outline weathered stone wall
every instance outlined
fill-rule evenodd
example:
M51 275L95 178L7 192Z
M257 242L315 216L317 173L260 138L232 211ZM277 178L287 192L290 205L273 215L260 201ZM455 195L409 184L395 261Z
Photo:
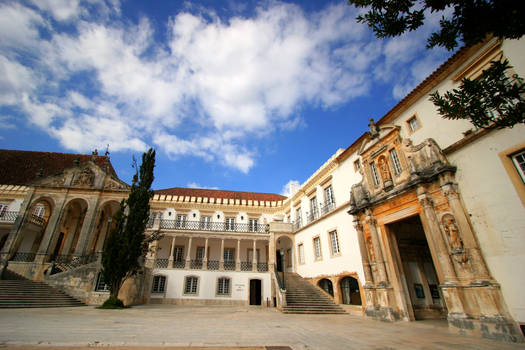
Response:
M62 290L66 293L87 304L92 304L91 294L95 287L96 279L100 266L97 262L85 265L84 265L74 269L53 275L45 276L44 281L48 284Z

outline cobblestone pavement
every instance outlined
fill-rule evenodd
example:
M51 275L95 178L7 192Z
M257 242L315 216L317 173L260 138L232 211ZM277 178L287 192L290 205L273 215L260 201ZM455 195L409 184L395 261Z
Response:
M448 330L446 323L433 321L386 323L349 315L307 315L283 314L273 309L266 309L234 307L194 307L171 305L145 305L123 310L101 310L91 307L40 309L0 309L0 347L13 348L32 346L103 347L112 346L146 348L154 346L173 347L225 347L241 347L290 346L293 350L306 349L362 349L385 350L418 349L459 349L463 350L514 349L525 350L525 344L510 344L460 335Z

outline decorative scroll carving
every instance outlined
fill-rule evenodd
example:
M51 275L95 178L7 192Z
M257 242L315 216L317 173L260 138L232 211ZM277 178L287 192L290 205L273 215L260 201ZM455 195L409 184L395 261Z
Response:
M76 174L75 178L73 182L73 185L84 186L92 186L94 182L95 176L94 172L86 166L77 176Z
M402 149L409 162L410 170L412 174L424 171L439 166L447 165L448 162L442 151L435 141L434 139L429 138L420 144L415 146L412 143L411 139L404 139L402 143Z

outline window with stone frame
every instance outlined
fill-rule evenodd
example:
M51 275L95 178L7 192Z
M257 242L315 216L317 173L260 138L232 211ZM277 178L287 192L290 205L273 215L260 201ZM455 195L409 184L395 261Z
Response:
M175 246L174 249L174 253L173 258L174 262L178 262L180 263L184 261L184 246Z
M216 294L219 296L229 296L231 293L231 279L227 277L219 277L217 281L217 289Z
M300 264L304 264L305 263L304 250L304 244L302 243L298 245L298 249L299 261Z
M335 256L340 254L340 248L338 239L338 235L336 230L329 232L330 244L331 248L331 252L332 256Z
M200 221L200 228L204 230L210 230L211 228L211 216L201 216Z
M233 217L226 217L225 220L225 230L228 231L235 231L235 218Z
M183 214L178 214L176 218L176 228L185 228L186 225L187 215Z
M525 149L516 153L511 156L513 163L515 167L523 182L525 183Z
M249 232L257 232L258 230L258 219L256 218L249 218Z
M390 156L393 166L395 174L398 175L402 172L402 169L400 161L395 148L394 148L389 151Z
M379 186L380 182L379 174L376 166L375 162L371 162L370 164L371 172L372 179L375 186Z
M166 276L162 275L155 275L154 277L153 275L152 289L152 293L163 293L165 292L166 280Z
M235 262L235 249L233 248L224 248L224 254L223 259L224 257L224 262L232 263Z
M311 220L314 220L318 218L318 208L317 199L314 195L314 197L310 198L310 206Z
M320 238L319 236L313 238L314 252L315 261L316 260L321 260L322 258L322 254Z
M412 133L416 131L421 128L421 124L419 120L415 114L406 121L409 129L409 133Z
M95 291L98 292L107 292L109 291L109 287L104 281L102 273L100 272L97 277L95 288Z
M187 276L185 277L184 290L184 294L191 295L196 295L198 292L198 282L199 278L196 276Z
M33 215L38 217L43 218L45 214L45 206L42 204L37 204L34 209L33 214Z

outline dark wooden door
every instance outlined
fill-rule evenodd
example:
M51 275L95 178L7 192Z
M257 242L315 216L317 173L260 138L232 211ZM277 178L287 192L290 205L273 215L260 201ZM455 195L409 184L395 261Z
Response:
M261 280L256 279L252 279L251 281L250 279L250 305L261 305Z

